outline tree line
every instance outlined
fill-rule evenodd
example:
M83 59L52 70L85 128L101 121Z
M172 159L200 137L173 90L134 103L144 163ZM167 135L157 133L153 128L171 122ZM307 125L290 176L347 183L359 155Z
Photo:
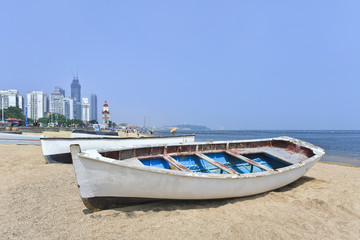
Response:
M23 113L21 108L15 107L9 107L6 109L4 109L4 119L11 118L21 119L25 121L25 115ZM28 117L28 122L33 122L33 119L29 118ZM0 111L0 117L2 120L2 111Z
M49 113L47 117L40 118L37 120L41 123L46 124L51 123L55 123L57 122L59 126L61 125L70 126L71 124L84 125L83 121L79 119L67 119L65 115L54 113ZM21 119L25 121L25 116L23 113L21 108L15 107L9 107L6 109L4 109L4 119L11 118ZM28 117L26 122L31 123L35 122L34 119L29 118ZM94 120L90 121L90 123L94 123L92 124L98 123ZM2 119L2 111L0 111L0 119Z

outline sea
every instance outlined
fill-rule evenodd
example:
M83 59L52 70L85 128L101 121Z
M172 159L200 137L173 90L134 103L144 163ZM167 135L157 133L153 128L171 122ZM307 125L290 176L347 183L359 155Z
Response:
M190 134L195 134L195 141L222 141L239 140L252 139L269 138L283 136L287 136L299 139L320 147L324 149L326 153L324 157L320 160L325 161L342 163L360 166L360 130L321 130L309 131L287 130L277 131L273 130L210 130L208 131L177 131L175 135ZM168 132L157 132L154 134L161 136L165 136L172 135Z

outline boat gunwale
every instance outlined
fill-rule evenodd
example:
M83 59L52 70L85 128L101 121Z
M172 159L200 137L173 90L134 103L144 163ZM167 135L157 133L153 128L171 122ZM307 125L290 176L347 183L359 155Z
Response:
M90 160L107 164L115 165L119 167L123 167L142 171L160 174L166 174L170 175L183 177L227 179L238 179L259 177L263 177L280 174L302 167L311 163L312 162L320 160L325 153L323 149L298 139L287 137L277 137L279 138L255 139L251 142L261 141L278 140L285 140L292 143L296 142L295 144L312 150L314 155L310 157L303 161L281 168L270 171L266 171L254 173L234 174L225 174L203 173L188 172L178 171L166 169L161 169L156 167L146 166L135 166L125 162L102 156L100 152L106 151L104 150L88 150L78 153L78 157L85 158ZM213 143L219 143L217 144L228 143L248 142L251 140L238 140L236 141L224 141L210 142ZM128 147L116 148L119 150L126 150L135 149L143 147L150 147L146 145L138 145L135 147ZM151 145L151 147L178 146L182 144L172 144L168 145L164 144L157 145ZM186 145L196 145L209 144L209 142L198 142L196 143L190 143ZM137 157L133 157L137 159ZM110 149L105 150L107 151Z
M187 146L199 145L216 144L231 144L235 143L258 142L264 142L268 141L281 140L292 143L311 150L315 154L313 155L318 155L317 153L324 155L325 154L325 150L320 147L304 141L302 140L286 136L280 136L282 137L270 138L256 139L242 140L220 141L208 141L200 142L182 143L178 144L174 143L168 144L151 144L151 147L162 147L167 146L165 147L180 146L180 145ZM148 147L150 146L145 144L143 145L139 145L119 147L105 148L100 149L96 150L100 153L105 152L115 151L126 150L138 149L144 147ZM190 136L192 135L187 135Z
M40 137L40 140L82 140L100 140L98 139L105 140L117 140L122 139L120 140L127 139L155 139L162 138L160 139L167 138L173 138L180 137L178 138L185 137L192 137L196 135L194 134L189 134L191 135L186 135L168 136L158 136L140 137L120 137L122 136L116 137L77 137L73 138L69 137ZM99 136L101 136L100 134ZM104 136L106 136L105 134Z

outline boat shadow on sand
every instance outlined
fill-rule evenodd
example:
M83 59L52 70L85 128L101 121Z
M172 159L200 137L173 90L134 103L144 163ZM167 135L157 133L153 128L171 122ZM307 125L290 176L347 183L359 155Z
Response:
M217 208L229 204L233 204L245 201L252 200L265 196L272 192L277 192L284 193L292 190L302 185L316 179L312 177L304 176L297 180L283 187L267 192L251 196L246 197L232 198L227 199L197 200L159 200L146 203L139 204L135 204L119 205L108 209L125 213L130 219L134 214L134 212L142 211L143 212L153 212L170 211L183 210L200 209L204 209ZM94 212L87 209L83 209L83 214L91 214Z

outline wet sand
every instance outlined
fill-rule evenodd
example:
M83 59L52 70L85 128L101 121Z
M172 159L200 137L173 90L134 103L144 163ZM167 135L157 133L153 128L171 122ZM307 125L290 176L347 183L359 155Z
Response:
M0 145L0 170L1 174L0 189L0 214L1 218L0 231L0 239L357 239L360 235L360 167L319 162L303 177L297 181L278 190L250 197L224 200L198 201L165 201L113 209L92 213L85 208L79 194L72 165L46 164L41 151L41 146ZM50 133L54 136L61 133Z

